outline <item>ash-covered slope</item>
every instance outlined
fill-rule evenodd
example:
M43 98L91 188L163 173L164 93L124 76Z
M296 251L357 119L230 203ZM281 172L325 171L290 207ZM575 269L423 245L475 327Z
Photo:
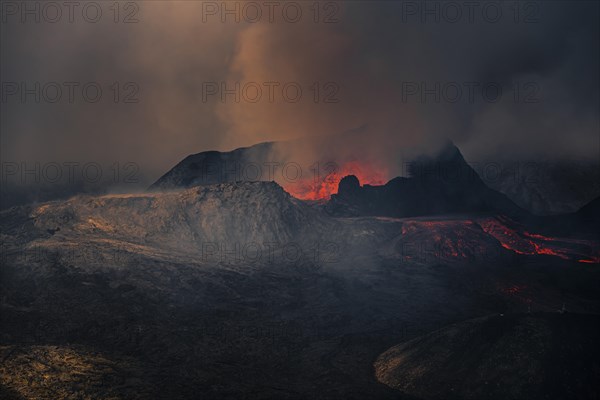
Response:
M13 391L26 398L155 398L186 399L204 392L203 398L242 397L243 393L268 384L270 380L256 372L237 377L243 370L268 371L272 362L287 345L269 341L277 327L290 325L285 319L274 316L279 309L293 309L303 296L298 287L313 271L313 248L306 244L329 222L316 220L314 210L293 198L273 182L222 184L162 193L100 196L79 196L66 201L10 209L0 213L0 238L2 242L2 267L0 271L0 346L7 368L0 368L0 397ZM262 329L256 336L248 336L249 329ZM290 254L279 251L287 244ZM226 359L234 360L231 365L222 363ZM302 254L298 256L292 251L299 248Z
M187 157L175 166L150 186L150 190L185 188L201 185L243 181L243 168L250 163L257 163L261 165L265 161L269 161L269 155L273 148L274 143L267 142L254 145L250 147L236 149L229 152L209 151L194 154Z
M223 184L197 187L176 192L74 197L68 201L47 203L36 207L15 208L2 214L2 234L17 234L23 223L31 225L30 235L53 236L55 240L62 238L107 238L140 244L184 250L190 252L201 251L203 243L283 243L307 236L306 227L315 221L308 222L314 211L288 194L274 182L248 182L236 184Z
M450 326L396 346L388 350L379 357L375 364L376 377L380 382L420 399L475 399L479 400L496 399L591 399L598 398L598 372L600 368L600 345L597 339L600 334L600 319L598 315L547 313L498 315L471 320Z
M345 177L340 183L337 195L333 195L326 208L332 215L343 216L379 216L402 217L445 214L450 213L483 212L499 213L516 217L526 216L527 212L519 207L504 195L487 187L478 175L467 163L456 146L449 144L435 157L423 156L411 163L411 178L398 177L381 186L361 185L355 176Z

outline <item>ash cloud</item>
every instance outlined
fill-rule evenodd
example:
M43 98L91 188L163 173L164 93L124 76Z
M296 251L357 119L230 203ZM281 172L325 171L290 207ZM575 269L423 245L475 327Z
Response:
M230 15L223 24L220 15L203 15L203 2L139 2L138 24L114 24L107 8L100 23L23 23L9 17L2 24L2 82L99 82L105 90L104 96L113 96L109 86L115 82L139 84L138 103L126 104L109 101L64 103L6 101L2 103L2 160L73 161L136 162L150 182L188 154L212 149L225 150L264 141L282 140L300 143L284 157L309 162L328 157L363 156L388 166L393 175L407 149L434 150L448 137L460 147L469 161L508 159L558 159L597 160L599 152L598 4L594 2L534 2L536 23L515 22L508 3L500 2L504 15L498 22L485 21L477 12L473 22L425 19L407 13L407 3L422 7L422 2L339 2L334 23L323 23L324 9L317 24L309 6L302 2L303 18L292 24L276 13L274 21L236 23ZM263 87L263 100L255 103L229 95L206 95L207 82L232 88L237 83L255 82ZM406 94L415 85L431 89L437 84L450 91L453 84L464 89L459 101L435 100L435 95ZM468 100L464 83L492 84L500 84L504 93L498 101L487 101L477 89L473 101ZM291 81L302 88L302 98L297 102L284 101L279 88ZM273 103L267 100L264 82L278 82ZM320 91L319 101L314 101L314 83ZM515 83L521 91L517 102L514 95ZM324 101L333 91L336 102ZM534 102L522 101L533 93Z

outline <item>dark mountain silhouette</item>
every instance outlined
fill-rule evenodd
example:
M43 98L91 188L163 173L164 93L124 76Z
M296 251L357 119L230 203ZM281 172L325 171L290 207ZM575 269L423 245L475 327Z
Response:
M347 177L340 182L338 195L333 195L326 207L327 211L333 216L386 216L399 217L433 215L448 213L473 212L497 212L515 217L526 216L527 212L512 202L508 197L488 187L464 159L458 148L449 142L440 153L434 156L422 156L411 162L409 170L410 178L396 177L383 186L361 185L356 177ZM227 152L209 151L188 156L149 187L150 191L180 188L219 183L226 183L249 180L244 168L251 163L261 165L270 161L274 143L268 142ZM268 175L262 174L257 180L272 180Z
M436 156L421 156L411 163L409 170L411 177L398 177L381 186L361 185L355 176L344 177L340 182L338 193L332 197L326 208L330 214L340 216L380 216L401 217L433 215L451 213L476 212L495 212L517 217L525 217L528 213L515 204L503 194L489 188L465 160L457 147L450 143Z
M265 142L248 147L236 149L228 152L208 151L190 155L175 166L150 186L149 190L158 190L182 188L187 188L200 185L235 182L245 180L243 168L250 163L261 163L269 160L269 155L273 148L274 142Z

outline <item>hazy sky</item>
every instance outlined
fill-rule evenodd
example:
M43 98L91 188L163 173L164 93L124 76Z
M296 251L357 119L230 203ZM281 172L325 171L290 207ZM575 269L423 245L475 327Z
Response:
M470 160L546 158L593 159L599 158L599 4L593 1L540 2L490 2L399 1L393 2L295 2L226 2L192 2L122 2L116 9L112 2L82 3L69 9L61 1L49 7L42 2L3 2L1 12L2 162L34 162L94 161L103 164L135 162L151 181L188 154L213 149L229 149L258 142L334 134L366 125L365 135L341 146L387 157L404 146L435 144L445 136L453 140Z

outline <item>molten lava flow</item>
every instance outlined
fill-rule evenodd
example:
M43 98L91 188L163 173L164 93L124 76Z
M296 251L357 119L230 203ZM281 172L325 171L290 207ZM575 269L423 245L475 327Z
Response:
M486 240L486 235L477 224L469 220L457 219L439 221L417 220L403 220L401 231L401 240L397 243L396 248L404 260L418 262L443 262L480 260L484 258L488 252Z
M368 163L363 163L356 161L352 161L339 165L328 164L328 168L322 168L322 170L313 169L310 175L295 182L284 184L284 189L293 196L302 200L325 201L329 199L331 195L337 193L339 183L342 178L349 175L355 175L362 184L378 185L382 185L386 183L386 173L382 170L376 168Z
M596 264L600 264L600 256L590 256L590 258L588 259L580 259L577 261L581 263Z
M598 251L598 244L592 241L567 238L557 238L549 237L539 234L527 232L510 220L502 217L480 221L480 225L485 232L491 235L498 240L503 247L518 254L525 255L546 255L553 256L568 260L576 259L582 263L597 263L600 259L596 254Z
M505 248L518 254L531 255L547 255L556 256L565 259L569 259L568 255L564 248L557 248L559 239L546 237L541 235L529 233L525 231L518 231L509 227L513 221L503 221L501 217L497 219L491 219L484 221L480 224L484 231L495 237L501 244ZM554 246L555 248L549 247Z

